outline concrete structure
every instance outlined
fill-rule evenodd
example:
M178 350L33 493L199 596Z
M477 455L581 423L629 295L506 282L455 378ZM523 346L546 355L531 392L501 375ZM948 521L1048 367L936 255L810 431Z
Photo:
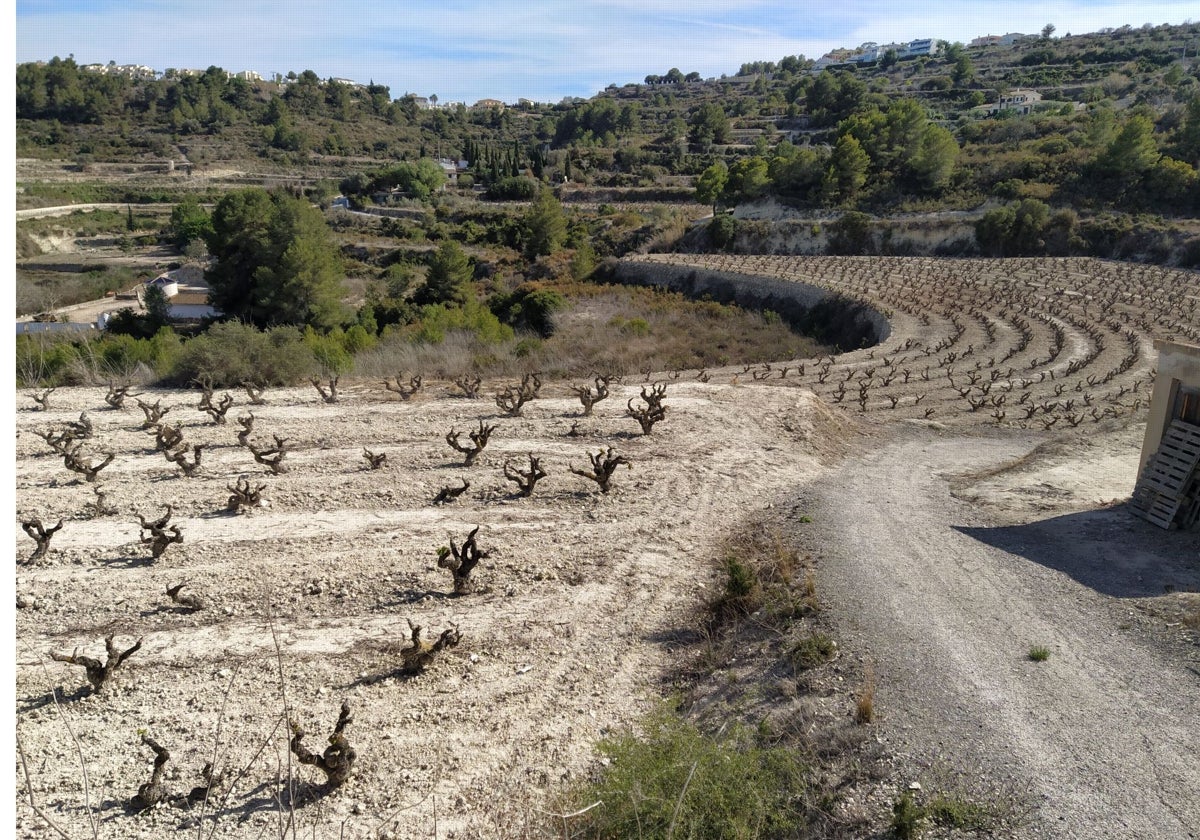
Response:
M155 286L161 289L165 297L171 298L179 293L179 283L168 274L164 273L156 278L146 281L145 286ZM143 296L139 294L139 300Z
M1200 523L1200 346L1155 341L1159 355L1159 364L1149 412L1138 477L1129 505L1132 514L1164 529L1193 529Z
M61 322L17 321L16 326L16 334L63 333L69 332L74 333L94 331L98 325L91 323L67 322Z
M1162 341L1155 341L1155 347L1159 354L1158 369L1147 421L1147 429L1141 456L1142 469L1159 447L1165 431L1173 420L1180 420L1200 427L1200 346Z
M930 56L935 55L938 51L938 45L936 41L932 39L916 39L906 44L904 50L900 52L900 57L905 58L921 56Z
M219 316L219 311L208 302L208 295L206 291L182 291L170 300L169 317L172 322L194 322Z
M981 36L971 40L967 46L971 47L1009 46L1032 37L1021 33L1008 33L1002 36L989 35Z

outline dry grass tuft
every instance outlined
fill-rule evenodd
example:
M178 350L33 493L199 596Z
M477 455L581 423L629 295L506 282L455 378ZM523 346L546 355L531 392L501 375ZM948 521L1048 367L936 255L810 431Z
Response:
M855 720L857 724L864 725L873 722L875 715L874 701L876 688L875 675L872 667L868 665L864 670L863 677L863 683L856 700L855 713Z

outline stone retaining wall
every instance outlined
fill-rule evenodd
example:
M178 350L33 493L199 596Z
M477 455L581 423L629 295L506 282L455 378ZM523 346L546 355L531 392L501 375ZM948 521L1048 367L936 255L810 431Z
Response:
M718 271L692 266L639 261L626 258L617 263L616 276L620 282L670 289L696 299L707 297L722 303L735 303L744 308L773 311L790 322L801 322L815 305L841 299L846 307L855 307L855 322L869 326L876 344L885 341L891 334L891 325L883 314L865 303L845 298L830 290L802 282L726 271Z

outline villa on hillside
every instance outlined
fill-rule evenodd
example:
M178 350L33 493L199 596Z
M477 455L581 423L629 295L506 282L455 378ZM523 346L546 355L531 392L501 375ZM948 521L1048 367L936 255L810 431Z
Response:
M1010 110L1022 114L1029 114L1037 104L1043 102L1043 96L1040 92L1029 89L1016 89L998 97L997 102L982 106L990 115L1001 111Z
M1009 46L1022 41L1035 37L1019 33L1009 33L1002 36L989 35L977 37L969 42L968 47Z
M878 61L890 52L894 52L899 59L905 59L936 55L939 50L938 41L926 38L903 43L893 43L882 45L872 42L865 42L853 50L842 48L830 51L813 63L812 72L818 72L828 67L849 64L864 64Z

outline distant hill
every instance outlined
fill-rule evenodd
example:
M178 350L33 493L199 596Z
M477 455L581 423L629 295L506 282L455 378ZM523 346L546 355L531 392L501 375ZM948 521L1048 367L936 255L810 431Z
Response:
M303 72L281 83L235 78L215 66L198 75L143 80L83 70L68 58L17 66L17 153L19 157L70 160L82 168L102 162L167 163L193 168L281 172L308 186L321 179L345 189L372 182L399 159L466 159L471 173L462 183L488 187L513 178L610 190L637 189L672 200L700 185L700 198L719 209L770 197L793 209L884 214L1009 206L1012 219L998 219L997 250L1039 250L1041 237L1013 233L1012 228L1062 209L1085 215L1148 213L1184 220L1200 211L1197 169L1200 162L1200 66L1194 52L1200 25L1122 27L1102 33L1029 38L1013 44L974 47L936 42L930 55L904 59L884 51L876 60L813 71L813 61L797 56L746 64L731 76L707 80L675 70L583 100L550 105L522 101L517 107L439 107L413 96L394 99L384 85L355 86ZM1058 217L1064 249L1089 247L1072 218Z

